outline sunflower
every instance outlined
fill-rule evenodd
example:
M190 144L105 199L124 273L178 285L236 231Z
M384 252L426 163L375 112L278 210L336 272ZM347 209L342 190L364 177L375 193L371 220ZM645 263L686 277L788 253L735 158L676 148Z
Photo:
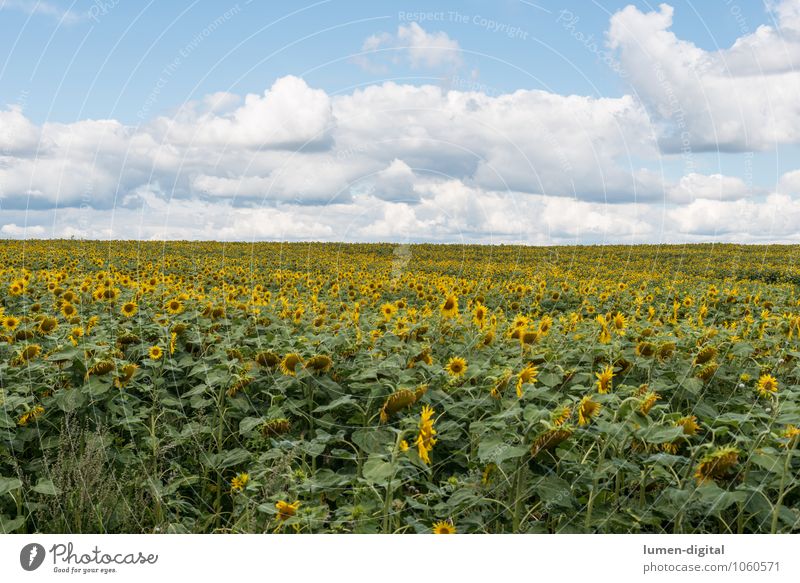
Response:
M720 366L715 362L710 362L705 365L696 372L695 376L706 382L713 378L717 371Z
M177 299L172 299L165 304L165 309L169 314L174 315L180 314L184 309L183 305L181 301Z
M531 454L535 459L540 453L553 449L572 435L573 430L568 428L557 428L555 429L548 430L536 438L531 448Z
M18 421L18 426L25 426L31 421L36 419L46 411L42 406L38 405L26 412L21 415Z
M581 427L587 425L595 415L602 409L600 404L592 400L591 396L587 395L581 399L578 409L578 423Z
M315 355L308 360L305 365L305 368L311 370L312 372L322 374L327 372L331 369L333 362L329 356L325 355Z
M435 422L432 418L434 414L434 410L426 404L422 409L420 416L419 427L419 432L415 444L417 447L419 456L422 461L427 464L431 463L429 455L437 441L434 437L437 433L434 427Z
M127 363L119 369L119 376L115 379L114 383L117 388L122 388L128 384L132 380L136 373L139 367L135 364L131 363Z
M450 375L454 377L459 377L466 373L467 367L467 362L464 358L458 357L453 357L449 359L449 360L445 368Z
M481 304L478 304L473 311L473 321L479 328L483 328L488 312L487 308Z
M3 319L2 324L4 329L10 332L15 330L20 324L20 319L16 317L12 316L7 316Z
M98 362L88 369L87 375L93 375L102 376L114 370L114 363L109 360L104 360L99 362Z
M148 355L150 359L154 360L158 360L162 358L163 354L163 350L158 346L151 346L148 351Z
M41 346L37 344L29 344L19 353L18 357L20 362L26 362L35 358L41 353Z
M120 312L124 317L129 318L133 317L138 311L138 307L136 303L130 301L123 304L120 309Z
M417 395L409 389L401 389L388 396L383 405L380 412L380 419L382 423L387 422L390 416L399 411L414 404L417 400Z
M756 390L760 396L766 398L778 391L778 383L775 377L769 374L765 374L760 376L756 386Z
M250 478L248 473L243 472L236 475L231 481L231 493L237 493L243 491L249 482Z
M301 504L298 500L292 503L285 502L287 501L279 500L275 506L278 512L277 518L282 522L287 520L295 515Z
M738 462L738 458L739 452L737 448L730 446L726 446L718 449L702 458L695 472L695 477L700 483L711 480L724 477Z
M554 426L559 427L563 425L567 421L568 421L572 413L571 407L567 406L563 406L554 411L551 416L551 421Z
M645 415L649 414L650 411L655 404L660 398L659 394L655 392L649 391L644 395L639 407L640 412Z
M262 351L255 356L255 360L258 365L265 368L273 368L278 365L280 361L280 357L274 353L269 351Z
M64 303L61 308L61 312L65 319L69 319L77 315L77 310L73 304L69 303Z
M287 433L291 430L291 422L285 418L276 418L266 421L261 427L262 434L266 437L275 437Z
M390 303L385 303L381 306L380 311L385 321L389 321L397 310L397 305Z
M459 309L458 306L458 298L455 294L450 294L445 300L442 304L440 310L443 317L448 318L454 318L458 316Z
M614 317L613 316L612 323L614 328L617 332L622 333L626 329L627 325L627 320L624 314L618 311Z
M525 384L534 384L538 379L538 368L530 362L519 372L516 388L516 393L518 398L522 398L523 394L523 388Z
M296 368L298 365L303 364L303 359L299 354L295 353L287 353L284 357L280 363L280 368L281 372L285 375L296 376Z
M656 345L651 342L645 341L640 341L635 348L635 354L645 357L650 357L656 354L657 350Z
M613 381L614 373L612 365L608 365L599 373L594 373L597 378L596 384L599 394L605 394L609 393L613 386Z
M433 524L432 529L433 534L456 534L456 529L452 521L448 520L446 521L440 521Z
M598 334L598 341L603 344L611 343L611 335L609 329L609 323L603 315L598 315L595 320L600 325L600 330Z
M50 317L44 317L40 322L38 328L39 332L44 335L48 334L54 331L58 326L58 322L56 318Z
M713 360L717 355L718 351L715 347L711 346L706 346L698 352L699 353L695 356L694 363L696 365L701 365Z
M684 435L692 436L696 435L700 428L700 426L698 425L696 416L685 416L675 421L675 425L683 428Z

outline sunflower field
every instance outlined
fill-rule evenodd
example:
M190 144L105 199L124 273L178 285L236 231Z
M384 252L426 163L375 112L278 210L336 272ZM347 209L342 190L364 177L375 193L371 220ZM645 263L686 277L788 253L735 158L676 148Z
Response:
M796 247L727 245L554 247L288 243L2 241L0 257L0 532L92 533L96 532L469 533L783 533L800 531L800 275Z

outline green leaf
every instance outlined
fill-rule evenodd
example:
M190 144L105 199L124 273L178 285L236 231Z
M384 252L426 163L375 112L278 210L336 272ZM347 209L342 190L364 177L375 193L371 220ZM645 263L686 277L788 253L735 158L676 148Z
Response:
M757 465L766 470L773 473L782 474L784 469L784 461L776 455L764 453L755 453L751 455L750 460Z
M364 464L362 469L364 478L371 483L385 483L393 476L394 470L392 464L384 460L379 456L372 454Z
M489 462L500 463L508 459L516 458L526 454L529 452L528 448L521 446L515 446L506 443L499 438L486 438L480 441L478 449L478 457L481 462Z
M10 519L0 514L0 533L5 534L10 534L14 532L25 523L25 517L21 516L13 519Z
M81 391L77 389L66 389L56 392L55 401L58 407L63 411L68 413L73 412L85 405L87 401L87 396Z
M353 403L353 399L350 395L346 395L335 400L327 405L320 406L313 410L314 413L320 413L334 410L342 407L349 404Z
M5 494L10 491L15 490L21 487L22 483L19 479L15 478L0 477L0 495Z
M652 426L642 428L636 432L637 437L646 443L659 444L673 441L682 435L683 435L683 428L681 427L652 425Z
M703 387L703 383L700 379L693 377L685 379L681 385L683 389L695 395L697 395L702 391Z
M366 454L385 453L392 449L396 440L395 435L390 430L384 429L361 429L352 433L352 441Z
M266 420L262 417L246 417L242 419L239 425L239 433L242 435L246 435L252 432L256 427L260 427Z
M53 483L52 480L46 479L40 479L37 483L32 489L35 492L45 495L51 496L58 495L59 491Z

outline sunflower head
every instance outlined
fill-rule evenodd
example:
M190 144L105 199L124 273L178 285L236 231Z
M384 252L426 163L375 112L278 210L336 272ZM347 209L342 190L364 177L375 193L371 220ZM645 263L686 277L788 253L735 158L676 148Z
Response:
M303 364L303 359L299 354L295 353L288 353L283 358L280 363L280 369L283 374L292 376L296 376L296 370L297 366Z
M280 500L275 505L278 512L278 519L281 521L285 521L295 515L301 504L298 500L292 503L285 502L287 501Z
M778 383L776 378L768 373L760 376L756 386L756 390L760 396L766 398L777 392L778 388Z
M451 519L446 521L441 521L437 522L432 525L432 532L435 534L456 534L456 529Z
M331 368L333 364L332 359L326 355L315 355L308 360L305 365L305 368L311 370L312 372L320 374L328 372Z
M155 360L160 360L163 355L163 350L158 346L151 346L148 351L148 355L150 359Z
M459 377L466 373L467 367L467 362L464 358L458 357L453 357L449 359L449 360L445 368L448 373L449 374L454 377Z
M698 482L703 482L724 477L738 462L739 450L732 446L727 446L718 449L704 456L701 460L696 470L695 475Z

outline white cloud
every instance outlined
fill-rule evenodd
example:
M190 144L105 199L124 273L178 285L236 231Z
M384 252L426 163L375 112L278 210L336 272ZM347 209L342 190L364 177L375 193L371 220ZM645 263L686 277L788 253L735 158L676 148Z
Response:
M678 183L669 190L669 199L674 202L683 203L699 199L728 200L734 200L747 197L751 194L751 190L741 178L718 174L706 175L695 173L690 173L680 178Z
M229 95L216 94L204 100L206 111L198 111L194 103L186 107L174 118L160 117L154 121L150 130L165 141L186 146L199 146L218 145L229 148L282 149L312 148L325 144L329 138L327 132L331 129L332 121L330 99L324 91L312 89L300 78L293 76L279 78L263 95L250 94L245 97L243 105L218 115L221 108L230 106L235 100Z
M375 72L388 72L388 62L395 65L406 64L415 69L459 68L462 64L462 53L459 43L444 32L428 32L415 21L407 25L399 25L396 34L383 33L370 36L362 43L362 52L367 53L355 57L355 62L367 70Z
M656 123L661 124L660 139L665 151L674 152L691 148L695 151L731 151L760 150L800 140L800 102L796 99L800 88L800 40L797 27L797 0L790 0L774 6L779 19L776 27L762 26L755 32L738 39L731 48L713 52L704 50L690 42L679 38L670 30L673 20L673 7L661 3L657 11L643 12L634 6L628 6L612 16L608 36L610 46L618 51L620 60L638 97L642 99Z
M14 10L23 12L27 14L44 16L52 18L64 24L75 24L86 20L90 17L89 13L78 13L68 9L64 9L53 3L43 0L3 0L0 4L0 11L5 10Z

